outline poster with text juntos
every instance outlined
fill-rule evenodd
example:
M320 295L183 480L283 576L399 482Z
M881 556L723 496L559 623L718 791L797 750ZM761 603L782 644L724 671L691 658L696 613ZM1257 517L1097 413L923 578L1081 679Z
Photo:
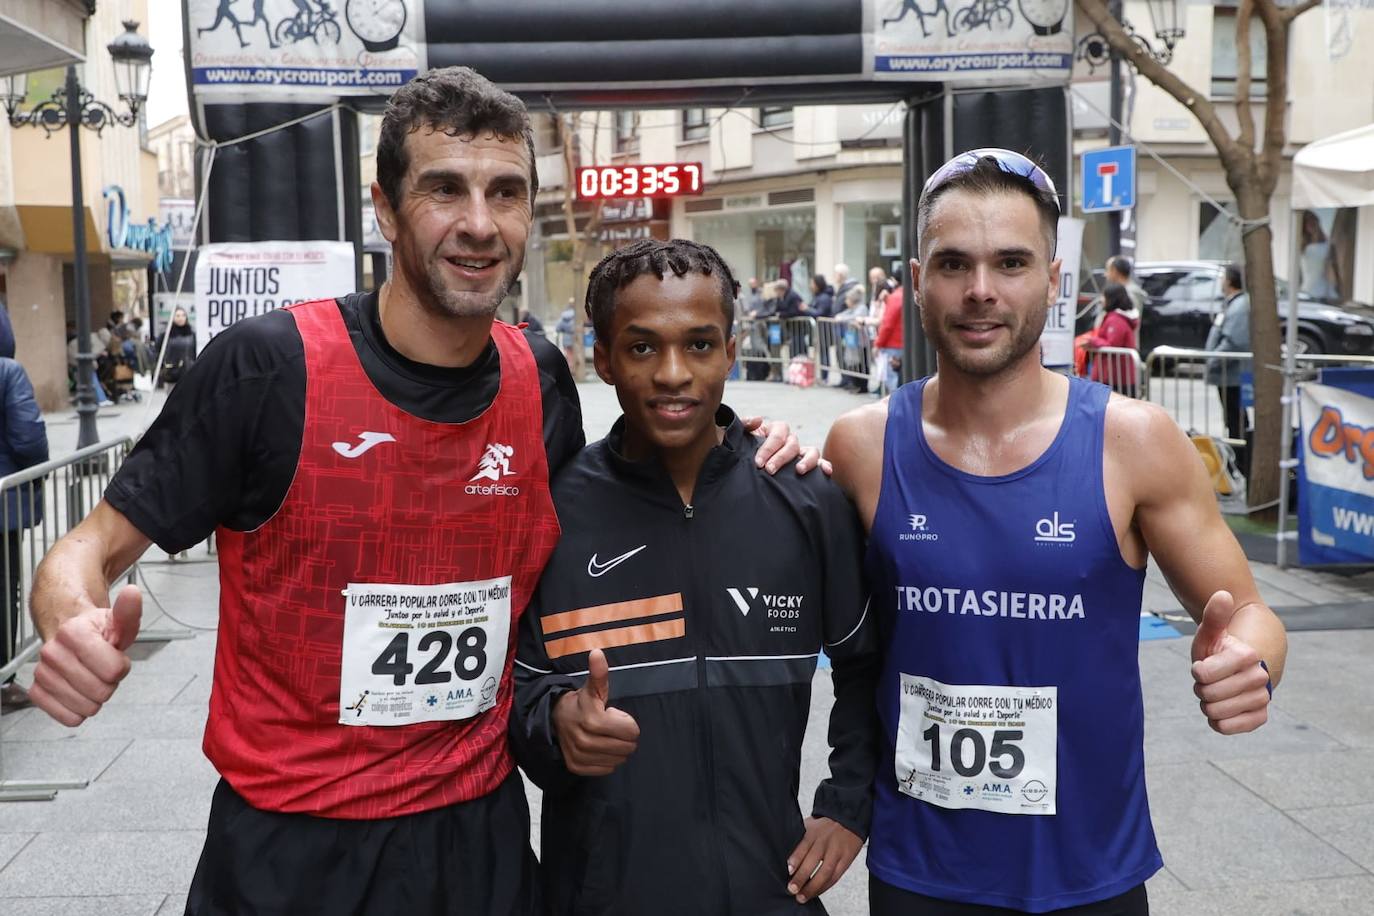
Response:
M874 79L963 83L1011 83L1061 79L1067 82L1072 71L1074 28L1071 0L868 0L867 20L871 25L865 36L865 68Z
M339 96L377 94L385 97L426 67L423 39L423 0L184 0L193 92L203 96L226 95L271 98L328 99Z
M354 251L351 243L322 241L270 242L219 243L200 246L195 275L195 311L197 336L202 345L240 321L300 302L346 295L355 290Z

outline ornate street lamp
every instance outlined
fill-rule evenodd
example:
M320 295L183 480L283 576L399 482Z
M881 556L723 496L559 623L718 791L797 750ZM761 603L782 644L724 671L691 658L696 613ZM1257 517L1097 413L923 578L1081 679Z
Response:
M1136 31L1132 24L1121 15L1121 3L1111 3L1111 11L1127 34L1146 54L1164 66L1170 63L1175 46L1187 33L1183 25L1183 8L1185 0L1147 0L1148 7L1155 37L1164 47L1158 49L1142 34ZM1111 62L1111 49L1104 35L1095 31L1086 35L1078 42L1076 54L1078 59L1089 64L1091 72Z
M114 61L118 95L128 110L120 114L81 87L74 65L67 66L65 84L48 99L36 103L28 113L19 110L27 94L27 76L21 74L0 80L0 97L12 126L38 126L50 135L66 126L70 135L73 229L73 264L78 344L76 409L79 417L78 449L98 442L95 414L98 409L94 394L95 356L90 350L91 330L89 280L87 273L85 223L81 168L79 127L84 126L100 133L107 124L134 126L148 93L153 49L137 32L138 22L124 21L125 31L106 47Z

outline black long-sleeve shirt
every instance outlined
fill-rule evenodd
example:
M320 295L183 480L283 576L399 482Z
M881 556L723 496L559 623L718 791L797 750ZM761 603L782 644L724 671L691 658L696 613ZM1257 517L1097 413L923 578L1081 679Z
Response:
M831 774L817 789L812 813L832 818L860 836L868 834L878 731L873 694L879 655L862 579L862 529L853 509L836 485L822 475L765 474L752 463L757 444L724 407L716 420L728 430L702 467L689 508L657 461L629 462L620 455L623 419L606 439L582 451L554 481L554 496L563 535L521 624L515 671L518 690L511 732L518 762L544 790L542 857L553 913L772 914L825 911L818 902L801 907L786 892L786 859L805 832L797 803L800 759L818 650L832 659L836 701L830 718ZM636 753L609 777L581 778L565 770L550 719L556 697L584 683L589 649L603 648L610 666L610 704L633 715L641 730Z

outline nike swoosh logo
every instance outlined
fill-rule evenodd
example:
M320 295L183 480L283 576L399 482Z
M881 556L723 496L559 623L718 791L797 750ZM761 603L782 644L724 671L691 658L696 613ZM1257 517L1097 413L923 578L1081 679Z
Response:
M396 441L394 437L388 433L366 431L359 435L360 442L355 445L340 441L332 443L333 449L340 455L346 458L355 459L379 444Z
M588 575L592 577L600 577L646 548L647 543L603 563L598 563L596 554L594 554L589 561L587 569Z

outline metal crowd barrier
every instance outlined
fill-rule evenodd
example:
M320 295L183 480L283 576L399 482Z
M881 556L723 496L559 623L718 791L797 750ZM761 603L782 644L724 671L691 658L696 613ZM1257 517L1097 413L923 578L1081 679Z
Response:
M859 381L867 388L873 373L880 372L873 349L873 327L863 319L817 318L816 322L818 330L818 380L835 375Z
M1242 390L1244 374L1252 372L1253 353L1233 353L1166 347L1155 347L1146 362L1146 399L1161 405L1183 428L1219 438L1234 446L1243 446L1246 440L1228 433L1220 390L1233 389L1238 393ZM1300 354L1295 357L1301 381L1304 375L1312 379L1321 368L1345 366L1374 366L1374 356L1326 354ZM1282 371L1280 366L1267 367L1274 372ZM1247 418L1243 426L1248 429L1250 424Z
M817 335L816 327L817 319L809 317L785 318L737 318L735 325L736 347L736 358L747 380L785 380L786 367L794 357L801 356L814 360Z
M107 485L134 444L131 437L123 437L91 445L65 457L40 464L0 479L0 503L3 507L4 530L0 534L0 586L4 609L0 616L0 637L7 652L0 653L0 683L6 680L37 655L42 643L27 611L34 571L53 544L81 521L100 501ZM59 789L85 788L87 781L35 780L4 780L3 741L0 737L0 801L50 800ZM140 641L180 638L182 633L140 632ZM139 572L137 564L127 572L127 582L137 583Z
M1090 369L1089 377L1108 385L1116 392L1128 397L1139 399L1148 399L1149 376L1137 350L1130 348L1105 347L1089 350Z

